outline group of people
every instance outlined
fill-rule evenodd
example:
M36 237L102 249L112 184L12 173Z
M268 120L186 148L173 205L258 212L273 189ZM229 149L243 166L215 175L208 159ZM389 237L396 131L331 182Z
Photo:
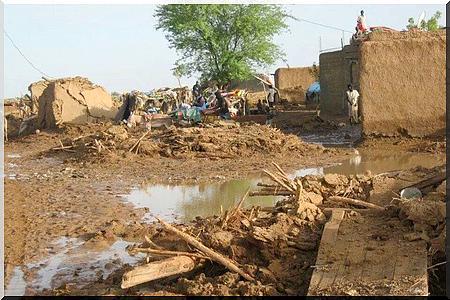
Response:
M201 87L198 80L193 87L192 91L194 100L193 106L200 107L205 111L205 113L217 111L220 117L224 119L231 119L230 111L231 103L225 96L220 89L216 88L210 96L207 102L201 91Z

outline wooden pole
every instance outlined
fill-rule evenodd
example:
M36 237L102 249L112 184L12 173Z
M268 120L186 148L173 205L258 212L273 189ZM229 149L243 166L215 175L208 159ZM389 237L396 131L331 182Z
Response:
M357 206L375 209L382 210L386 209L385 208L371 203L360 200L353 199L351 198L336 196L330 196L332 197L328 197L328 200L332 201L345 203L350 204Z
M178 274L187 272L192 270L197 266L196 261L192 257L184 256L175 256L163 260L152 262L148 264L136 267L132 270L127 272L123 275L122 280L121 288L124 289L132 287L143 283L152 281L158 279Z
M233 262L229 259L209 248L204 245L193 237L181 231L169 224L165 222L158 218L158 220L166 230L176 235L188 243L202 252L209 257L214 261L224 266L230 270L237 273L247 280L254 282L256 280L242 270Z

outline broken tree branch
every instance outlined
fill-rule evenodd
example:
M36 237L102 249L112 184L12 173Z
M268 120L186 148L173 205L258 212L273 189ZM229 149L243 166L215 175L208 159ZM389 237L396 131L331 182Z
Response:
M272 163L277 169L281 174L287 178L288 178L288 176L284 171L277 163L273 162Z
M204 245L200 242L188 234L185 233L158 218L157 219L165 229L174 234L178 236L189 244L196 248L209 257L214 261L224 266L230 270L237 273L247 280L252 281L256 281L251 276L239 268L234 262Z
M332 196L328 197L328 200L332 201L345 203L350 204L357 206L375 209L382 210L386 209L385 208L371 203L360 200L353 199L351 198L336 196Z
M282 186L293 193L295 193L295 190L291 187L287 185L280 179L273 174L266 170L263 170L263 172L269 176L269 177L280 185Z
M185 252L177 251L163 250L147 248L134 248L129 251L131 252L141 252L148 253L161 256L187 256L195 258L210 260L210 258L206 256L197 253Z
M133 145L129 150L129 152L132 152L140 143L150 131L149 130L145 132Z

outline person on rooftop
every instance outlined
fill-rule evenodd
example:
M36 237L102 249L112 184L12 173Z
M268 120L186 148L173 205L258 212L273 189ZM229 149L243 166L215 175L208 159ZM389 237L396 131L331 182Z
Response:
M359 33L363 33L367 31L366 21L366 17L365 17L363 9L362 11L361 9L360 14L357 19L357 28Z

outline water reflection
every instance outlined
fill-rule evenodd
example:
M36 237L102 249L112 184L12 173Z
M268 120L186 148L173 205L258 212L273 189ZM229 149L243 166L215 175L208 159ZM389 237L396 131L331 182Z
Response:
M420 166L427 168L430 168L438 165L445 164L445 155L438 155L422 153L399 153L385 152L367 153L361 152L363 153L357 153L347 161L340 164L324 167L324 174L330 173L334 173L347 175L354 174L363 174L370 170L372 174L376 174L386 172L398 170L403 170Z
M151 211L145 217L150 220L152 214L170 221L178 220L183 222L192 220L197 216L208 216L220 213L221 209L226 210L241 199L248 187L255 191L258 182L267 181L261 173L249 179L239 180L232 180L221 183L206 183L195 185L153 185L135 189L129 195L125 196L125 200L131 202L138 207L148 207ZM412 168L418 166L430 168L445 163L445 155L402 153L360 153L356 151L350 159L334 165L300 169L292 173L290 177L313 175L322 175L332 173L348 175L353 174L363 174L369 170L374 174L391 171ZM271 206L281 197L269 196L259 196L257 197L249 197L244 204L244 206L254 205Z
M131 202L138 207L150 207L150 214L163 217L167 220L179 219L181 221L187 221L191 220L197 216L204 216L218 214L223 210L227 209L239 201L249 187L255 189L260 178L255 179L237 180L232 180L222 183L205 183L191 186L185 185L172 186L170 185L155 185L133 190L125 199ZM257 197L248 197L243 206L249 205L272 206L278 197L272 196L259 196Z

